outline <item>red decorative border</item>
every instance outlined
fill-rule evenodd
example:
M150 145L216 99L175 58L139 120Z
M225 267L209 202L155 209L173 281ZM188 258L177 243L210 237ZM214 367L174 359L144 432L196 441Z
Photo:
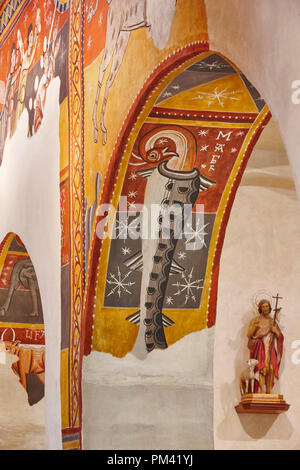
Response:
M218 292L218 282L220 265L220 261L227 225L236 194L241 181L242 177L251 154L256 143L259 138L261 133L271 118L271 114L269 111L258 128L257 128L256 133L252 138L241 164L240 168L233 185L231 189L230 195L220 227L218 242L214 256L213 263L213 271L211 281L211 287L210 300L208 312L207 326L210 327L215 326L216 318L217 296Z
M153 107L153 109L149 115L150 117L161 118L166 118L190 120L195 120L216 121L221 122L223 121L233 123L253 123L257 117L257 113L235 113L227 112L207 111L185 110L180 109L180 110L169 108L161 107L163 108L157 107Z
M45 337L44 324L41 324L39 328L38 326L34 328L19 327L17 323L16 326L12 326L9 323L8 326L0 327L0 338L3 332L7 329L7 332L4 339L9 341L13 339L13 334L12 329L15 333L15 341L19 340L22 344L39 345L45 345Z
M175 69L185 61L202 52L208 50L203 46L191 49L187 48L179 53L179 57L175 56L170 64L170 59L161 65L151 76L147 81L136 100L132 108L124 125L113 154L107 173L110 177L105 182L101 199L102 204L110 201L112 181L114 182L118 172L121 159L129 136L133 126L148 96L151 92L168 72ZM270 118L272 114L268 113L256 131L250 142L231 191L219 232L219 242L214 255L211 285L210 300L208 309L207 326L210 327L215 324L218 286L219 264L226 228L234 198L244 171L254 146L260 134ZM91 351L91 346L94 301L97 271L98 258L102 243L103 242L94 235L91 253L91 261L88 267L87 286L85 294L84 316L85 320L85 345L84 354L88 355ZM183 118L198 119L210 121L220 121L234 123L254 123L259 115L254 113L203 112L185 111L183 117L180 110L168 109L155 107L149 116L174 118L178 112L178 119Z
M69 427L62 429L62 437L67 431L72 434L81 433L78 442L78 448L81 449L82 405L81 379L82 351L81 329L83 297L83 191L82 183L83 169L83 96L82 75L83 71L82 62L82 24L83 6L81 0L70 0L69 27L69 68L68 72L69 94L69 187L70 215L69 219L70 227L70 329L69 362L68 380L69 394Z

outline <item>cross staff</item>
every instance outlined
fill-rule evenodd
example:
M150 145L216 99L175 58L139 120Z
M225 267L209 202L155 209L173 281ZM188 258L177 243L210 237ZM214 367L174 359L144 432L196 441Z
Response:
M283 298L281 297L280 297L278 293L277 293L276 297L273 296L272 298L276 299L276 304L274 310L275 313L274 314L273 324L274 326L277 320L277 313L281 310L281 306L279 309L278 306L278 300Z

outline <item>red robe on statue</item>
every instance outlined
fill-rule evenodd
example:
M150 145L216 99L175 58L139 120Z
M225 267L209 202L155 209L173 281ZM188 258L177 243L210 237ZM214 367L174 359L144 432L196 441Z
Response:
M279 376L279 369L281 361L283 350L283 344L284 338L277 324L278 333L279 333L278 337L273 333L267 333L272 335L269 345L269 354L266 354L264 339L267 335L263 336L263 335L249 341L250 355L250 359L255 359L259 361L256 366L255 371L260 373L266 366L268 369L271 364L274 372L274 375L278 380ZM254 393L258 393L259 385L258 380L255 380ZM266 358L269 356L270 357L269 366L266 362ZM274 384L274 378L273 380L272 387Z

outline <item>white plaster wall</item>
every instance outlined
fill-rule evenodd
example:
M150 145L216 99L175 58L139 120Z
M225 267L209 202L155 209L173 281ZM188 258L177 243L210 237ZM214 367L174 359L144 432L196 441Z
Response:
M300 0L205 0L207 13L208 29L211 49L221 52L236 64L259 91L266 101L277 123L292 169L296 184L298 195L300 195L300 134L299 130L300 116L300 104L293 104L291 96L296 89L292 89L292 83L296 80L300 80Z
M268 449L300 449L300 432L299 419L300 407L299 392L300 382L299 365L293 363L292 356L295 351L292 347L294 341L300 339L299 310L300 295L299 290L300 268L300 210L291 172L286 156L281 150L269 149L259 143L251 156L236 197L227 228L220 265L214 363L214 428L216 449ZM280 415L238 415L234 407L240 402L239 383L239 375L249 357L246 334L249 323L254 314L253 299L262 291L261 296L265 297L265 292L282 296L281 306L280 325L285 337L283 357L280 370L280 379L274 387L274 393L282 393L286 401L291 405L288 411Z
M60 280L60 217L59 162L60 151L59 134L59 94L60 80L56 77L49 86L44 118L38 133L31 138L27 140L28 119L27 110L23 112L14 135L6 144L2 164L0 168L0 241L9 232L13 232L20 236L28 251L36 271L40 290L45 325L46 355L45 399L45 421L47 426L47 433L46 437L47 447L51 449L61 449L60 379L60 371L61 303ZM18 409L11 407L11 413L18 413ZM22 414L18 414L19 423L22 424Z
M45 436L45 399L43 399L33 406L29 406L27 393L20 383L18 378L11 369L12 363L18 360L17 356L6 354L6 364L0 364L0 379L1 383L0 392L0 450L44 450L46 445Z
M207 15L211 49L221 52L235 63L262 94L270 108L280 132L290 166L285 158L279 134L265 130L268 134L263 144L259 143L250 161L237 195L227 229L222 255L220 272L214 367L215 413L215 448L220 449L300 449L298 416L300 405L298 395L299 385L299 366L292 363L292 344L300 335L298 316L300 267L299 249L300 221L299 202L293 185L295 181L298 198L300 193L300 161L299 157L300 139L299 125L300 119L300 105L292 103L292 83L300 78L300 1L294 0L206 0ZM252 317L251 305L253 293L263 289L278 293L284 296L282 322L285 338L285 353L281 368L280 390L291 405L289 412L275 418L270 416L237 415L233 407L239 402L238 381L237 376L248 354L245 337L248 323Z
M151 449L213 449L213 407L212 362L214 335L214 327L189 335L165 350L153 350L143 361L130 353L121 360L109 354L94 351L88 356L84 357L83 366L83 449L136 449L140 450Z

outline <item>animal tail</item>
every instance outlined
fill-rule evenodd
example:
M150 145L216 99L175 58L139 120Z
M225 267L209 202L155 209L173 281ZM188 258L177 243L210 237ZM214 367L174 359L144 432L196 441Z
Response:
M140 310L132 314L127 317L126 316L126 320L134 324L139 325L140 323ZM166 327L174 325L175 323L173 320L166 316L167 315L162 314L162 318L163 326Z

